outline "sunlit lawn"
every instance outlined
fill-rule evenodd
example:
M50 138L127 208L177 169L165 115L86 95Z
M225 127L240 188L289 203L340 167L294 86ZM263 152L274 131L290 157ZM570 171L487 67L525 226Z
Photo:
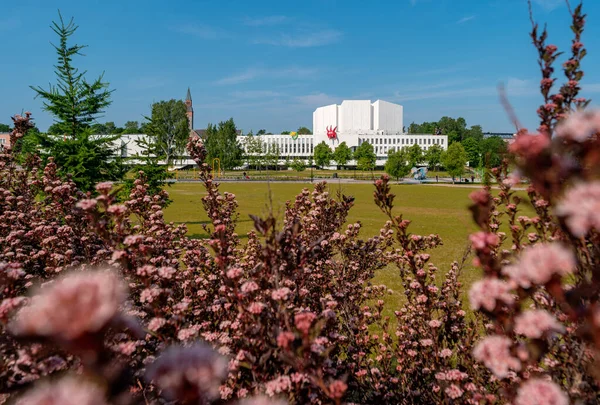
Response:
M394 185L396 212L411 220L411 232L419 234L437 233L442 237L444 245L431 252L433 262L441 271L437 282L442 283L442 276L450 266L452 261L461 259L465 250L469 233L475 229L467 207L469 203L468 195L473 189L457 187L441 187L429 185ZM281 216L286 201L291 200L304 187L310 187L310 184L302 184L241 182L239 183L222 183L221 190L235 193L238 199L240 214L238 232L242 236L252 228L252 223L247 214L264 214L268 212L269 188L271 192L274 212ZM202 185L197 183L178 183L167 189L174 201L165 212L165 218L169 221L188 223L188 234L192 237L206 237L201 223L206 223L207 217L202 208L200 199L203 195ZM377 234L386 219L373 202L373 186L369 184L349 184L329 182L330 193L335 194L340 188L344 194L355 196L355 205L350 214L349 221L359 221L363 224L362 235L366 238ZM385 284L394 291L393 295L386 298L388 308L393 309L403 297L401 284L395 268L391 266L378 272L374 281L377 284ZM466 287L480 277L479 270L472 267L470 258L461 278Z

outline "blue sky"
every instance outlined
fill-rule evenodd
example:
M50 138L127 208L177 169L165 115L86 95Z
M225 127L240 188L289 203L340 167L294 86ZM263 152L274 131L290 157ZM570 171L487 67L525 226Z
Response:
M4 4L0 22L0 47L4 52L0 68L0 122L9 123L11 115L29 109L43 131L52 123L52 117L46 113L28 85L43 85L56 81L52 70L57 58L49 42L57 40L49 27L59 8L65 17L73 16L80 27L72 41L89 46L75 64L88 72L90 79L103 72L114 91L113 103L99 121L114 121L118 126L129 120L141 121L154 101L184 97L188 86L192 89L196 129L232 117L243 131L263 129L274 132L312 125L312 112L316 107L349 99L382 99L404 105L404 123L430 121L446 116L465 117L469 125L480 124L488 131L512 131L512 126L498 100L496 85L505 83L512 103L525 127L536 128L535 111L541 100L537 88L539 77L535 52L528 36L530 28L526 0L323 0L277 1L107 0L69 1L23 0ZM583 41L589 53L585 60L584 97L600 98L600 1L588 1L584 6L589 15ZM567 52L570 44L568 11L563 0L533 0L536 20L548 23L551 41Z

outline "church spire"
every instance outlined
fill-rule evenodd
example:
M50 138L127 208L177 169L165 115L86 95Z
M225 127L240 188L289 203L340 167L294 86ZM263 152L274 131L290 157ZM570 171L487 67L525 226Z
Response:
M187 110L186 114L188 118L188 122L190 131L193 132L193 126L194 114L192 104L191 92L189 87L188 86L187 93L185 103Z

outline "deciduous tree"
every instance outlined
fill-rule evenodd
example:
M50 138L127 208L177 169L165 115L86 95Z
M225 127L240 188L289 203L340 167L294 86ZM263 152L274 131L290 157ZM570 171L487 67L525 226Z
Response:
M211 160L216 158L220 159L221 168L229 170L241 165L242 161L243 153L241 146L237 140L237 129L232 117L228 121L221 122L217 125L208 124L206 135L205 144L208 155L208 159Z
M389 150L388 154L388 158L384 168L386 173L398 180L403 177L410 173L411 166L409 161L410 157L406 147L397 150L393 149Z
M314 156L315 164L321 167L328 166L333 157L333 153L331 149L325 142L320 142L314 149Z
M146 128L146 132L150 137L154 138L155 148L160 157L167 165L171 165L176 157L183 155L190 135L188 119L186 113L187 109L185 103L180 100L170 99L172 100L155 102L152 106L151 113L151 117L147 117L149 122Z
M337 164L341 166L345 166L352 158L352 151L344 141L338 145L333 154L333 159Z
M428 167L437 170L438 166L440 165L443 153L444 152L441 146L436 143L428 148L425 154L425 159L428 163Z
M449 146L448 150L443 154L442 161L446 171L452 176L454 184L455 177L461 176L464 172L465 166L468 160L466 151L460 142L455 142Z
M297 133L300 135L308 135L312 134L312 131L308 128L303 126L298 128Z
M369 142L364 142L358 146L354 153L354 159L357 164L357 168L361 170L370 170L374 169L376 162L376 155L373 147Z

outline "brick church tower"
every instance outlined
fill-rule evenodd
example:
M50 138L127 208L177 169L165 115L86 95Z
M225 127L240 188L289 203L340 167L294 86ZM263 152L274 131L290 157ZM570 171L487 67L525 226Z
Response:
M187 94L185 102L187 109L186 116L187 114L190 133L194 135L193 122L194 114L192 104L191 92L188 86Z

